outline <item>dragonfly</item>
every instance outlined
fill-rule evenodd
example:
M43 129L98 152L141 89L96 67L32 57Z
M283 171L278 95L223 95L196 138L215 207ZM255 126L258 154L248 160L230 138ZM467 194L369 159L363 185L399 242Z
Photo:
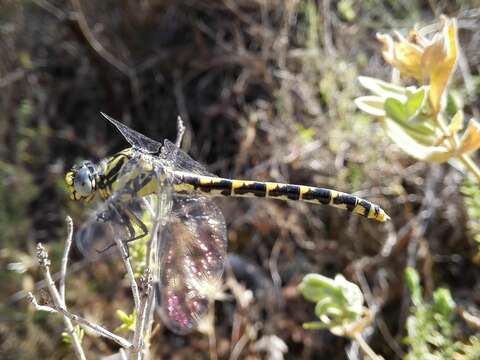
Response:
M97 252L100 244L111 246L113 236L120 236L122 242L128 243L152 236L151 231L156 231L159 240L155 250L158 311L164 323L175 333L184 334L193 331L208 311L212 290L221 286L227 249L227 232L223 214L213 201L211 197L251 197L298 201L341 208L369 219L384 222L391 219L381 207L362 198L335 190L311 186L271 182L222 178L208 172L206 168L167 139L160 143L136 131L107 115L101 114L117 128L131 146L97 163L83 161L74 166L64 177L71 200L89 202L98 194L103 204L80 230L76 239L77 245L84 254L89 254L94 248ZM98 224L108 224L110 231ZM152 223L159 225L154 229Z

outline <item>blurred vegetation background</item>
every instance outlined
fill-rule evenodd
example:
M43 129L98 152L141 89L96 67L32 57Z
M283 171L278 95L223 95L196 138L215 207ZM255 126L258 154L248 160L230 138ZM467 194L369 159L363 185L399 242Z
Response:
M480 211L467 213L460 190L465 176L450 166L421 164L401 153L370 118L356 109L352 99L362 94L356 77L362 74L389 80L390 71L381 57L374 34L395 29L406 32L416 23L428 24L442 13L458 18L463 57L451 88L467 113L476 114L480 91L480 4L475 0L454 1L324 0L160 0L124 1L2 0L0 8L0 359L66 359L74 356L60 336L63 326L60 317L35 312L25 299L25 291L39 292L41 276L35 262L35 243L47 243L56 269L63 249L66 214L72 216L77 227L93 207L69 202L64 185L64 172L79 159L98 160L127 146L123 138L99 114L101 110L154 139L175 138L177 114L181 115L188 127L183 149L220 176L281 181L322 186L355 193L381 205L393 219L384 226L338 210L293 203L239 199L217 200L227 220L231 265L240 284L254 293L254 301L244 309L232 299L216 303L217 357L228 358L240 350L238 358L267 358L258 340L274 334L289 347L284 357L294 359L360 357L357 347L325 331L304 331L302 323L314 320L313 309L295 289L304 274L312 271L329 276L340 273L359 284L377 317L367 339L375 351L390 360L405 356L405 324L411 300L403 278L406 265L418 268L427 298L439 284L450 289L456 302L467 308L480 305L479 268L474 259L478 251L474 238ZM120 324L114 309L129 309L129 288L121 287L122 265L109 259L92 262L75 252L67 285L67 302L74 311L114 329ZM161 326L151 343L156 358L209 358L209 338L199 333L180 338ZM112 343L88 337L84 341L91 358L117 351ZM469 329L461 329L461 337L468 337Z

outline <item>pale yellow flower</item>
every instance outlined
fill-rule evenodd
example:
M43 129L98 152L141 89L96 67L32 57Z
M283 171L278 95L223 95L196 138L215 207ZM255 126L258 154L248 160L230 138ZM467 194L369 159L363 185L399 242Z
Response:
M426 84L430 85L430 91L429 98L432 109L435 114L442 110L444 94L449 80L455 69L458 53L457 25L455 19L450 19L442 15L440 30L434 33L429 40L425 35L427 27L419 30L415 29L411 31L406 39L401 34L395 33L396 41L390 35L382 34L377 35L378 40L383 43L383 49L382 53L385 60L391 65L400 71L401 75L406 77L413 78L422 84Z

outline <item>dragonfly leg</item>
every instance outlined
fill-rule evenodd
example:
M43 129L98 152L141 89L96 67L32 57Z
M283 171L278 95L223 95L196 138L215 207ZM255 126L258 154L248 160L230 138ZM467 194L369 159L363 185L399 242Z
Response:
M100 221L113 221L123 226L127 229L129 235L127 239L122 239L122 242L126 244L142 238L149 234L148 227L133 211L126 207L120 207L113 204L108 205L109 211L100 214L97 219ZM144 187L148 185L157 174L153 171L144 176L139 176L127 182L124 189L127 198L132 197L132 194L138 194ZM114 243L108 245L105 249L101 250L101 252L108 250L116 244ZM139 228L140 232L135 228L135 224Z
M118 220L116 222L121 225L126 227L126 228L130 236L126 239L121 241L126 244L133 241L140 239L148 235L148 229L146 225L131 211L126 209L120 209L112 204L109 207L111 211L115 213ZM104 221L112 220L113 216L109 216L104 213L99 216L99 220ZM101 250L97 250L97 252L102 253L108 250L117 244L113 242ZM136 235L136 231L133 225L134 224L140 228L141 232L140 234ZM128 247L126 247L127 255L128 253Z
M138 218L136 214L129 210L125 211L128 220L127 224L125 224L128 228L131 236L129 239L125 240L125 244L142 238L148 235L149 232L147 227L145 223ZM132 227L132 223L135 223L139 228L143 232L135 236L135 230L133 226Z

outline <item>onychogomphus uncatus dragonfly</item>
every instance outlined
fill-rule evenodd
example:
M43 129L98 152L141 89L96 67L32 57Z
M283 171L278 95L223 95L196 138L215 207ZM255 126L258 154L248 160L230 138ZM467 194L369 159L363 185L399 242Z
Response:
M389 219L388 215L377 205L358 197L334 190L302 185L222 178L212 174L167 139L161 144L131 129L107 115L103 114L123 135L132 146L96 164L84 160L65 175L71 199L90 201L97 192L104 201L103 206L79 233L77 244L82 251L87 253L103 240L111 243L112 236L121 236L121 241L128 242L147 236L152 229L153 220L159 222L157 256L157 280L160 297L160 313L165 323L176 333L186 333L195 327L200 319L208 310L209 290L221 283L227 246L225 221L221 212L211 200L211 196L237 196L301 201L332 206L345 209L368 218L383 222ZM99 221L113 226L110 234L97 228ZM147 214L156 206L156 217Z

